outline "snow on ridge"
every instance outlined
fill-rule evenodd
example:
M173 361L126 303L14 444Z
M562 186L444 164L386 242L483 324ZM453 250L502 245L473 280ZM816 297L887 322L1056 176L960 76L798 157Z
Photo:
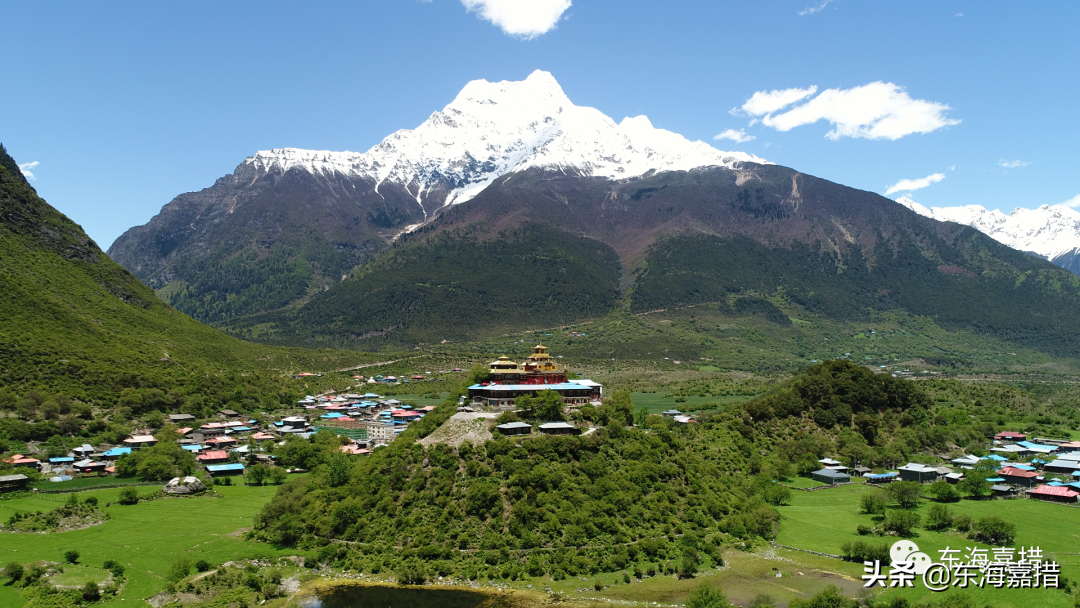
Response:
M942 221L950 221L970 226L1006 245L1018 250L1032 252L1051 259L1080 247L1080 212L1064 205L1044 205L1036 209L1017 207L1007 215L997 210L989 210L979 205L927 208L904 195L895 201L921 215Z
M396 131L365 153L339 152L282 148L259 152L242 163L263 173L303 168L315 174L340 174L365 177L378 184L392 182L422 190L443 181L450 191L445 204L455 204L469 200L501 175L530 168L544 168L617 179L639 176L651 171L687 170L705 166L732 166L741 162L769 163L763 159L744 152L723 152L702 141L690 141L681 135L654 127L645 115L626 119L618 123L594 108L573 105L551 73L536 70L523 81L490 82L477 79L466 84L453 101L416 128Z

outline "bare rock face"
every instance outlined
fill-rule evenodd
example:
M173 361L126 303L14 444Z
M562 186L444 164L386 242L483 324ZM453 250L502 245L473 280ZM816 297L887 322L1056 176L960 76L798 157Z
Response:
M164 491L169 494L182 495L195 494L206 490L206 486L198 478L191 476L181 478L179 477L171 479L164 487Z

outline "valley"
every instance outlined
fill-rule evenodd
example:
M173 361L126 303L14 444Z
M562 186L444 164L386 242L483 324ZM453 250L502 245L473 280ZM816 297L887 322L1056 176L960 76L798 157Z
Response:
M0 534L4 565L0 604L29 608L81 605L290 606L425 598L434 605L507 606L692 605L709 595L717 606L965 607L1075 604L1080 565L1058 528L1072 524L1080 491L1080 320L1080 277L984 225L832 182L741 152L726 152L658 128L642 115L616 122L593 108L573 105L550 73L536 71L523 82L474 81L414 130L397 130L364 154L279 148L257 152L205 190L178 195L145 225L133 227L103 252L81 227L44 201L16 161L0 146L0 313ZM911 541L935 552L950 542L1040 547L1061 578L1038 589L985 587L942 594L863 585L863 558L885 556L891 543Z

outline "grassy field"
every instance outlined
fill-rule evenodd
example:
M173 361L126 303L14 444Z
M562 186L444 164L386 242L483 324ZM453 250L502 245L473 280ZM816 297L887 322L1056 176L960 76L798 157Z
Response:
M872 525L871 516L859 514L859 497L872 488L851 485L813 492L792 492L791 505L780 507L782 522L777 542L789 546L840 555L842 543L861 539L872 543L891 544L896 538L859 537L856 532L857 525ZM966 500L948 505L956 515L970 515L974 520L993 514L1015 525L1017 529L1016 547L1041 546L1047 560L1057 561L1061 566L1062 576L1076 580L1080 573L1080 509L1032 500L1005 500L971 501ZM991 587L969 591L979 604L1003 608L1036 606L1055 607L1073 607L1072 597L1058 590L1000 589ZM920 529L913 540L922 551L937 559L940 549L973 547L975 543L956 533L944 533ZM933 594L917 583L914 589L888 592L899 593L914 602ZM930 502L924 501L917 511L924 516Z
M278 551L268 545L246 541L240 538L240 531L250 526L252 518L277 490L276 486L219 486L215 488L222 496L166 499L125 506L117 504L120 488L80 492L80 499L95 495L102 505L112 503L106 510L111 518L101 525L77 531L51 534L22 534L0 533L0 563L46 560L62 563L64 550L79 550L81 564L88 567L82 573L89 576L107 559L119 560L126 568L127 582L122 593L108 604L122 607L149 597L165 589L166 583L163 576L177 558L205 559L216 565L230 560L284 555L297 553ZM16 511L48 511L62 504L67 495L39 495L0 502L0 519L5 521ZM0 586L0 606L15 608L22 606L22 599L11 586ZM74 580L81 570L68 568Z
M148 485L136 478L120 478L113 476L108 476L104 477L88 477L76 478L69 481L59 482L51 482L46 479L34 483L33 487L43 490L79 490L92 489L100 486L113 485ZM149 485L162 485L154 483Z

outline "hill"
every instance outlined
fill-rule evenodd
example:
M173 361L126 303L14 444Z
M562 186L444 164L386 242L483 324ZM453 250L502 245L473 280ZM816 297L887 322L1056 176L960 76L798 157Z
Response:
M202 324L162 303L153 291L103 253L78 225L46 203L23 177L14 159L0 146L0 272L6 280L0 294L0 315L5 321L5 331L0 332L0 401L4 409L14 409L20 397L35 393L25 417L35 420L34 408L58 395L106 407L119 402L122 394L134 410L175 408L194 398L210 407L231 400L251 403L288 401L303 388L294 385L287 375L311 365L346 364L366 359L362 354L273 348L244 342Z

